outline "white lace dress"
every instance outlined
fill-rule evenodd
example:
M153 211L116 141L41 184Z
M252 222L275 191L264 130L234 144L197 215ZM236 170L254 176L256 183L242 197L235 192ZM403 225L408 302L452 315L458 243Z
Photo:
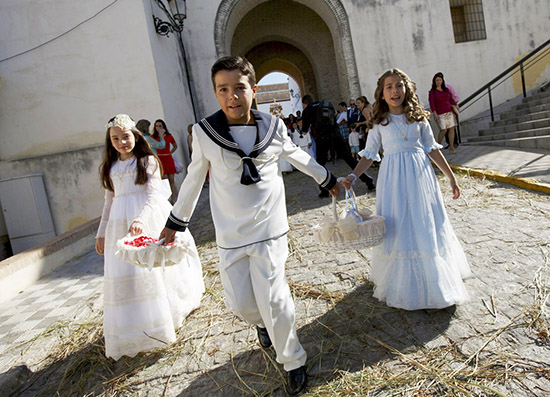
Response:
M374 296L389 306L410 310L446 307L466 301L468 295L462 279L470 274L470 268L460 243L447 216L442 195L433 168L427 155L430 151L442 148L434 139L432 131L428 124L419 122L407 124L404 115L390 115L391 121L387 126L375 125L369 132L366 148L358 154L364 157L380 161L379 151L382 147L384 151L377 182L376 208L378 215L384 216L387 230L382 244L374 248L371 278L375 285Z
M180 233L180 237L189 241L195 253L183 259L180 264L168 267L151 269L141 268L119 260L115 255L117 240L127 235L130 226L135 219L140 220L144 226L144 234L157 238L163 228L171 208L166 196L170 194L164 185L156 161L153 157L149 157L147 170L148 182L144 185L136 185L136 159L133 157L124 161L119 160L113 164L110 174L114 187L114 193L106 190L104 207L101 221L97 236L105 236L104 263L104 329L106 356L118 359L124 355L131 357L142 351L164 346L176 340L175 331L190 312L199 306L204 289L201 266L193 239L189 231Z

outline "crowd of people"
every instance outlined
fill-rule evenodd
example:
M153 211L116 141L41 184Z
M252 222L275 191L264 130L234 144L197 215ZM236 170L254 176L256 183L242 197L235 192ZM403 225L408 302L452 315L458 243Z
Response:
M335 112L334 132L347 142L350 153L354 159L359 160L359 152L365 148L369 131L369 125L373 116L373 106L363 94L355 99L350 99L348 104L343 101L339 103ZM437 140L440 145L445 138L450 153L455 155L459 140L456 131L458 124L458 116L459 112L458 103L459 97L454 88L449 84L445 83L443 73L439 72L433 76L431 88L428 93L429 108L439 129ZM307 136L313 147L316 141L316 132L310 128L304 132L301 126L297 128L297 122L302 120L301 113L299 110L296 115L290 114L284 120L294 143L300 146L294 138L295 130L300 137ZM333 139L329 144L326 156L328 161L339 155L335 147L336 143ZM416 92L416 84L411 82L412 89ZM379 162L374 161L373 166L378 166ZM311 153L316 158L316 152Z
M256 328L259 344L265 349L273 347L276 360L287 372L286 391L292 395L300 393L307 384L307 354L297 335L294 304L285 273L285 264L288 254L288 225L282 172L284 162L311 177L320 188L320 197L338 196L341 183L348 191L359 178L372 190L377 190L376 211L385 218L386 232L381 244L374 248L370 277L374 284L374 296L389 306L409 310L445 308L466 301L467 293L462 280L470 271L466 257L449 221L430 159L449 180L453 199L460 197L460 188L441 150L443 137L449 132L451 154L455 150L452 117L457 102L441 75L436 75L430 95L432 110L441 129L436 142L428 120L430 115L419 102L412 80L400 69L390 69L378 79L373 105L363 96L338 104L338 111L327 101L315 102L309 94L302 97L303 111L284 119L251 109L257 88L254 67L240 56L221 57L211 68L211 79L220 110L188 128L188 142L192 160L179 192L173 178L176 168L172 154L178 148L164 121L157 119L151 132L148 120L135 121L125 114L114 116L106 125L105 153L100 172L101 183L105 190L105 203L96 240L96 251L105 257L104 327L106 355L116 360L125 355L130 356L175 341L175 331L190 312L199 306L204 289L200 260L188 227L205 180L209 178L209 198L219 257L219 271L227 307L237 316ZM127 236L158 236L158 249L184 244L186 249L176 264L167 269L138 267L121 258L119 242ZM345 161L353 172L337 179L324 165L336 156ZM374 163L379 163L378 188L366 172ZM170 181L170 204L162 191L162 177Z

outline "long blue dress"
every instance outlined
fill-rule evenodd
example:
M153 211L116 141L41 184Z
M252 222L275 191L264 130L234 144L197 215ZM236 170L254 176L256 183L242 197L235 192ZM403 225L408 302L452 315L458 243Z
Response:
M410 310L447 307L465 301L468 297L462 278L470 275L470 268L462 248L447 217L443 199L428 153L442 147L435 140L428 122L406 123L405 115L387 115L391 122L387 125L375 125L369 132L366 146L360 156L380 161L379 150L383 148L384 156L381 163L377 185L377 213L386 218L386 233L382 244L374 248L371 275L371 280L375 285L374 296L389 306Z

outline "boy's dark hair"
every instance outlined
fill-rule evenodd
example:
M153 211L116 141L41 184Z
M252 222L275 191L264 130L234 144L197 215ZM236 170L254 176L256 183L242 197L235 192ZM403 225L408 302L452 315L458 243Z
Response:
M346 103L344 102L340 102L338 105L340 106L347 107Z
M313 101L313 99L311 95L307 94L302 97L302 103L308 105L312 103Z
M239 56L224 56L226 57L219 58L214 64L211 69L211 75L212 83L215 90L215 75L222 70L239 70L243 75L247 76L249 83L252 87L256 84L256 80L255 71L253 66L246 58Z

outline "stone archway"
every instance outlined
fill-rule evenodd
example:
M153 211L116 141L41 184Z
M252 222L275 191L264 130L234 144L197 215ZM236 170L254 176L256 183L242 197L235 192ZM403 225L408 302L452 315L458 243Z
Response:
M232 53L252 57L251 61L257 70L265 75L286 63L286 68L281 70L291 76L298 82L303 81L303 93L308 92L320 99L329 99L334 102L358 96L360 89L357 69L346 11L339 0L279 0L275 2L266 0L222 0L216 16L214 36L218 57ZM274 50L276 54L270 57L269 52Z
M301 93L310 93L316 97L318 94L316 81L312 66L306 56L297 48L289 44L276 41L259 44L246 52L245 57L255 66L257 81L272 72L281 72L286 74L293 78L298 84Z

